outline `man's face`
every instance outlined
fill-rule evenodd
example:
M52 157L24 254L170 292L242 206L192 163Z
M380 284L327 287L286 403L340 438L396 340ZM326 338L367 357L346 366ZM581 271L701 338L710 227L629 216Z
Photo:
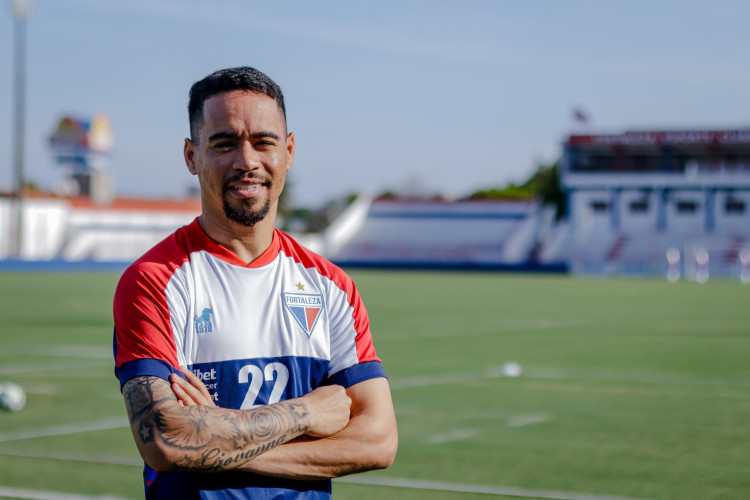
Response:
M233 222L249 227L266 218L269 213L275 217L279 196L284 186L286 174L291 167L294 157L294 137L292 132L287 137L284 117L275 100L267 95L246 91L231 91L212 96L203 103L203 122L198 129L196 142L186 141L184 154L188 170L199 178L204 216L212 218L223 217Z

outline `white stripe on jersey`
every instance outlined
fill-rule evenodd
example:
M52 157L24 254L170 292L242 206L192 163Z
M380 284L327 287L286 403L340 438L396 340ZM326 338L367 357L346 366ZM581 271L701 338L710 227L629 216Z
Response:
M329 376L357 363L353 311L346 294L327 277L322 275L314 268L307 268L282 252L269 264L258 268L243 268L226 262L205 251L191 253L189 260L174 272L166 288L167 302L179 363L186 365L242 359L269 358L288 356L315 358L336 363L329 367ZM284 293L322 299L322 307L309 335L285 304Z

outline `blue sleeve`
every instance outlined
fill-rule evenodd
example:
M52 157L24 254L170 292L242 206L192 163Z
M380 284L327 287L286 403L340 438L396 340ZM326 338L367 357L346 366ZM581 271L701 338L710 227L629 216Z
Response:
M162 360L152 359L137 359L125 363L120 366L115 368L115 375L119 378L121 388L129 379L140 376L155 376L169 381L170 374L175 373L186 379L185 375L179 370Z
M382 377L386 378L385 372L380 361L370 361L368 362L359 363L338 372L328 379L328 384L332 384L340 385L346 388L350 387L356 384L370 379Z

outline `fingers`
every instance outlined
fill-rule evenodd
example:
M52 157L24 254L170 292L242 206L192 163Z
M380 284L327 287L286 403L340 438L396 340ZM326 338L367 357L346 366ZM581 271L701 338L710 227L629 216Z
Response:
M188 370L182 367L181 370L189 380L186 380L176 374L170 375L171 388L181 406L216 406L213 398L203 383Z
M187 390L183 388L180 384L185 384L187 383L178 376L174 374L170 376L171 388L178 400L178 403L182 406L194 406L198 405L198 404L192 395Z
M189 369L187 367L181 366L180 369L186 376L191 385L199 390L204 397L208 400L213 401L213 399L211 395L208 391L204 383Z

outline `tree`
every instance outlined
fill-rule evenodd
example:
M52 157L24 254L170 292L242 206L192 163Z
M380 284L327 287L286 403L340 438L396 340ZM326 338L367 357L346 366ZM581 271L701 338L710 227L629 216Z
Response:
M556 207L556 219L559 220L567 216L566 196L562 190L559 181L559 161L549 165L538 165L536 171L523 184L517 185L512 183L500 188L493 188L476 191L463 200L493 200L522 201L538 199L545 205L552 205Z
M524 185L519 186L515 184L511 183L506 186L501 188L493 188L477 191L468 196L465 200L477 201L478 200L495 200L518 201L527 201L535 198L535 193Z
M559 220L567 217L567 199L565 194L562 190L559 179L559 169L560 162L559 160L551 165L538 165L536 172L523 185L529 188L542 203L546 205L552 205L556 207L556 219Z

